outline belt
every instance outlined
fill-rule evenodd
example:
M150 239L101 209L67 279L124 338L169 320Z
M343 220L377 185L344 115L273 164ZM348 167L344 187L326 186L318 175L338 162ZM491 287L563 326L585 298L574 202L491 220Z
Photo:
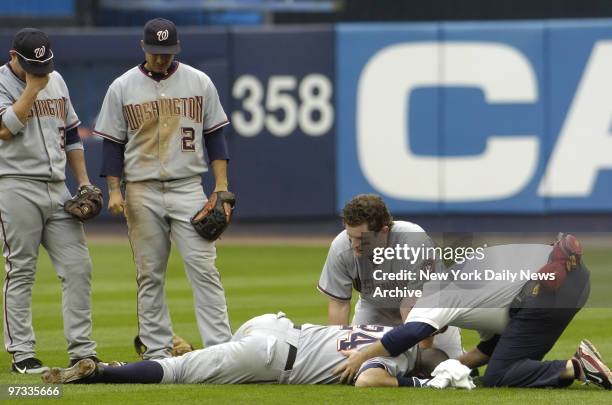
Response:
M288 371L292 370L294 364L296 359L297 353L297 347L293 345L289 344L289 350L286 363L284 369L284 371ZM301 330L301 325L293 325L293 329Z

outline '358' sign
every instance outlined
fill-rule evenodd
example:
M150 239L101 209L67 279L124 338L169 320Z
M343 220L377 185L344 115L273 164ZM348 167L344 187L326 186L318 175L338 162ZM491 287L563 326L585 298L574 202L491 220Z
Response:
M329 132L333 125L334 120L333 87L329 78L323 74L313 73L307 75L300 79L292 75L274 75L269 77L267 83L263 83L260 79L252 75L246 74L237 78L233 85L232 92L233 99L240 103L241 109L233 111L231 115L233 127L238 134L247 137L253 137L266 130L275 137L285 137L291 135L299 128L304 134L315 137L324 135Z

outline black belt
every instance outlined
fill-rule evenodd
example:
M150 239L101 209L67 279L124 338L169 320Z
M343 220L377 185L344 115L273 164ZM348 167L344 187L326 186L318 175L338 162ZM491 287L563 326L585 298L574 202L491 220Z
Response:
M294 364L296 359L297 353L297 347L290 344L289 345L289 350L286 363L283 371L287 371L292 370ZM293 325L293 329L301 330L301 325Z

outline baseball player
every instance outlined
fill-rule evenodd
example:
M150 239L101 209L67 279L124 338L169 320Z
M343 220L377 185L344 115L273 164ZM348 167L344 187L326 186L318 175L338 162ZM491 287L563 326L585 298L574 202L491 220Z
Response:
M231 337L224 291L215 265L216 251L214 243L203 239L193 228L190 219L204 207L201 216L216 203L217 193L227 192L227 145L222 129L228 122L214 85L206 74L173 59L180 49L176 26L170 21L158 18L146 23L141 46L145 54L145 61L117 78L109 87L96 123L95 134L104 138L102 175L106 176L109 189L109 211L114 214L126 214L128 233L137 269L139 336L146 349L144 359L170 357L172 346L172 327L164 292L165 274L172 238L181 253L187 274L192 286L199 332L205 345L212 345L228 341ZM206 149L217 184L208 202L201 184L201 174L208 170L204 157ZM120 178L125 180L125 202L120 187Z
M380 356L391 356L405 351L447 324L478 331L482 339L477 347L460 358L461 362L470 368L489 363L482 382L487 386L538 387L567 387L575 380L593 383L608 390L612 388L612 375L595 347L587 340L583 340L574 356L568 360L541 361L585 302L590 292L588 271L581 260L582 249L573 236L567 235L553 245L508 245L485 248L485 259L469 261L459 270L467 275L479 269L491 269L496 273L495 281L449 282L426 284L427 293L410 312L405 324L390 331L380 341L360 352L350 351L348 361L336 369L335 373L342 374L342 379L349 381L367 359ZM508 281L512 274L519 275L524 271L535 272L538 268L537 274L555 274L554 281Z
M394 221L384 202L378 195L364 194L355 197L344 206L342 213L344 229L332 242L318 284L318 290L328 297L328 324L344 325L349 323L351 305L352 289L358 290L360 296L356 304L352 324L379 324L389 326L401 325L412 305L409 299L395 298L377 299L373 294L375 287L382 285L373 278L373 272L381 267L373 263L370 256L372 248L376 246L393 246L397 244L411 246L430 245L432 242L420 225L405 221ZM433 342L423 342L424 347L431 345L446 352L450 358L457 359L463 352L459 328L451 327L433 338ZM422 260L411 264L404 261L395 261L405 270L416 269L424 266ZM406 286L403 282L396 286ZM395 286L382 286L387 289Z
M92 265L87 248L82 224L63 208L71 196L65 184L65 166L67 161L80 186L78 194L91 188L85 164L83 146L78 134L79 120L72 105L67 87L61 75L54 70L54 57L49 39L43 31L26 27L16 34L8 63L0 68L0 227L2 233L6 275L4 283L4 339L6 350L13 356L12 371L19 373L41 373L47 369L35 355L35 335L32 327L31 296L37 264L39 245L44 245L62 283L64 334L68 344L68 352L72 365L82 358L90 358L96 361L96 344L91 339L91 302L90 298Z
M333 369L345 359L341 352L350 348L366 347L376 341L391 328L380 326L321 326L308 324L296 325L282 313L268 314L251 319L241 326L230 342L194 351L178 357L149 361L143 361L119 367L106 367L86 360L71 368L65 369L55 368L42 376L45 383L179 383L186 384L201 383L224 384L267 383L292 384L331 384L339 382L332 374ZM434 349L421 351L414 348L394 357L373 358L362 367L356 379L356 386L402 386L419 387L426 383L426 379L437 364L449 358L442 352Z

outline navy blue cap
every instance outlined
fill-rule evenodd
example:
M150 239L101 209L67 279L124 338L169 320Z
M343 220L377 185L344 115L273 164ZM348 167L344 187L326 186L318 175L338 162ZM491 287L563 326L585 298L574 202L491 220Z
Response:
M157 18L148 21L144 27L144 40L143 38L145 52L153 54L176 54L180 53L181 49L175 24L171 21L161 18Z
M14 40L13 49L17 55L20 65L26 72L39 75L46 75L54 70L53 54L50 41L48 37L44 32L34 28L25 28L16 33Z

